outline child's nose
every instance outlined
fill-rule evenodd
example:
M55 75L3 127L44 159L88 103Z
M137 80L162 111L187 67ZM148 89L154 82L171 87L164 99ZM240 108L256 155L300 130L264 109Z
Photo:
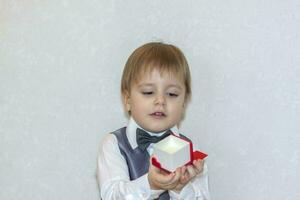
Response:
M166 101L164 95L157 95L155 99L155 104L164 105L165 105Z

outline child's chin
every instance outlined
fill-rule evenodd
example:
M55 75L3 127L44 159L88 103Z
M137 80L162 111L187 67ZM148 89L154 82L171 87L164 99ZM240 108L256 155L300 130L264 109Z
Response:
M159 133L164 131L168 129L168 127L158 127L160 128L156 127L154 128L150 128L148 131L155 133Z

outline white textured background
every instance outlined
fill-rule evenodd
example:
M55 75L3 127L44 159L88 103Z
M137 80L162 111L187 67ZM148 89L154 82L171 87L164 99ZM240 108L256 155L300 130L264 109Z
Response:
M119 87L122 69L129 54L137 47L146 42L159 40L175 44L183 50L190 63L193 79L193 100L188 108L187 115L181 130L192 138L205 151L209 154L208 162L210 171L211 192L214 200L300 200L300 122L300 36L300 0L249 0L245 1L233 0L170 1L72 0L28 0L24 1L0 0L0 200L58 200L62 199L83 200L95 200L99 198L95 177L97 150L101 137L106 133L124 125L126 121L120 100Z

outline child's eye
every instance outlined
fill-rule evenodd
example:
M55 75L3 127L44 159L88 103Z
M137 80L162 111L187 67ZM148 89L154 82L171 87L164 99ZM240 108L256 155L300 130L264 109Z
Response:
M176 93L167 93L168 96L173 97L178 97L178 94Z
M152 95L154 93L151 91L145 91L141 93L144 95Z

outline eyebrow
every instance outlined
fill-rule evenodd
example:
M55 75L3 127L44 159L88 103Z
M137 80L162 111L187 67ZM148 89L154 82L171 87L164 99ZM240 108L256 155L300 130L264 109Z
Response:
M137 88L155 86L155 84L151 83L143 83L136 85L139 87ZM175 87L176 88L180 90L182 90L182 87L180 85L174 84L170 84L166 86L168 87L167 88Z

